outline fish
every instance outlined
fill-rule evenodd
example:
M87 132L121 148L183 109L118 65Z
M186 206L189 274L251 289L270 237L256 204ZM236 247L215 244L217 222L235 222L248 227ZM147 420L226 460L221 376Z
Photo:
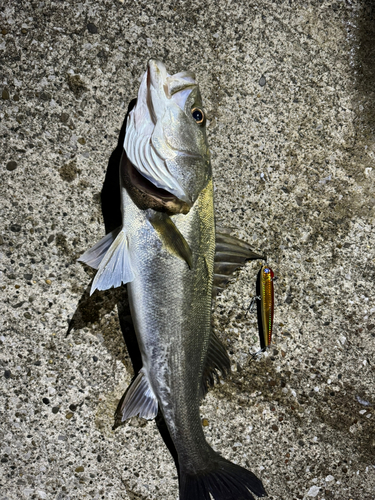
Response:
M208 444L204 436L199 409L200 402L220 372L224 377L230 370L230 361L224 346L211 328L211 314L213 295L220 293L233 271L249 260L261 257L247 243L232 236L225 230L217 231L215 224L211 159L206 133L206 117L198 84L194 72L184 71L170 75L162 61L151 59L141 81L136 104L128 115L122 154L119 167L121 194L122 225L108 234L78 259L97 270L90 292L127 285L130 309L143 365L120 401L115 418L121 422L135 416L153 420L161 411L178 456L179 500L244 500L267 496L262 481L251 472L225 459Z

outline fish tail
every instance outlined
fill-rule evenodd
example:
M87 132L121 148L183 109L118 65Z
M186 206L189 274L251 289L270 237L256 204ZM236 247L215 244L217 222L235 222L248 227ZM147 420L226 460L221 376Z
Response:
M181 469L180 484L180 500L209 500L213 498L216 500L255 500L253 493L258 497L265 497L267 494L260 479L256 477L253 473L225 459L219 455L215 454L215 457L208 468L195 474L185 473Z

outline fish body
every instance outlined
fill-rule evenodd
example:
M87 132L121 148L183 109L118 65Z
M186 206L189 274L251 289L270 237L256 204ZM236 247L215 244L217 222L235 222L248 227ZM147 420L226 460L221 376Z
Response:
M175 216L174 223L185 238L192 251L192 269L183 261L166 250L148 218L148 213L139 210L125 194L126 214L124 218L134 243L134 258L133 262L136 278L127 285L132 316L142 357L145 374L155 395L178 453L180 463L190 471L206 466L209 449L203 435L199 412L201 379L211 331L210 318L215 237L213 219L212 182L209 182L188 214Z
M136 415L151 419L161 410L178 455L181 500L209 500L211 495L215 500L254 499L251 491L260 496L266 495L261 482L254 474L226 460L213 450L205 440L198 406L217 368L224 373L231 368L224 348L211 330L211 309L215 254L215 232L212 175L209 150L205 130L205 119L198 87L193 74L188 71L169 76L163 63L151 60L140 87L136 106L129 115L120 170L123 226L109 234L79 259L98 269L92 288L101 290L127 283L130 307L143 363L143 367L121 400L118 411L122 421Z

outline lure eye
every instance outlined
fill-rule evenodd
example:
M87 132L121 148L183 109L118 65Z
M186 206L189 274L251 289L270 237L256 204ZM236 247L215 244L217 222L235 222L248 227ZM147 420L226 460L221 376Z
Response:
M199 124L203 123L204 119L204 112L199 108L193 108L191 112L193 117L195 121Z
M266 269L265 267L264 272L266 274L270 273L270 271L267 267Z

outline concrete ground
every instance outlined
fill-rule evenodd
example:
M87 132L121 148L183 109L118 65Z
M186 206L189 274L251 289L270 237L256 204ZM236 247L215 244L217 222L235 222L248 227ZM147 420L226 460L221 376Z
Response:
M371 500L375 499L374 366L375 307L374 296L375 64L374 9L358 0L234 1L227 0L143 1L130 0L40 1L2 0L0 11L1 224L0 229L1 350L0 499L86 499L177 500L177 471L154 423L135 419L112 432L114 410L133 373L119 324L116 304L123 292L86 295L93 273L75 259L105 234L99 199L109 158L116 144L129 101L136 96L140 78L150 57L163 59L171 73L186 69L196 71L207 111L218 217L257 249L265 252L277 276L274 343L268 354L254 360L251 355L258 347L255 316L244 312L254 294L258 261L247 265L216 302L213 320L217 334L228 346L233 366L231 378L210 391L200 409L208 441L226 457L260 475L271 499ZM65 336L74 314L75 328Z

